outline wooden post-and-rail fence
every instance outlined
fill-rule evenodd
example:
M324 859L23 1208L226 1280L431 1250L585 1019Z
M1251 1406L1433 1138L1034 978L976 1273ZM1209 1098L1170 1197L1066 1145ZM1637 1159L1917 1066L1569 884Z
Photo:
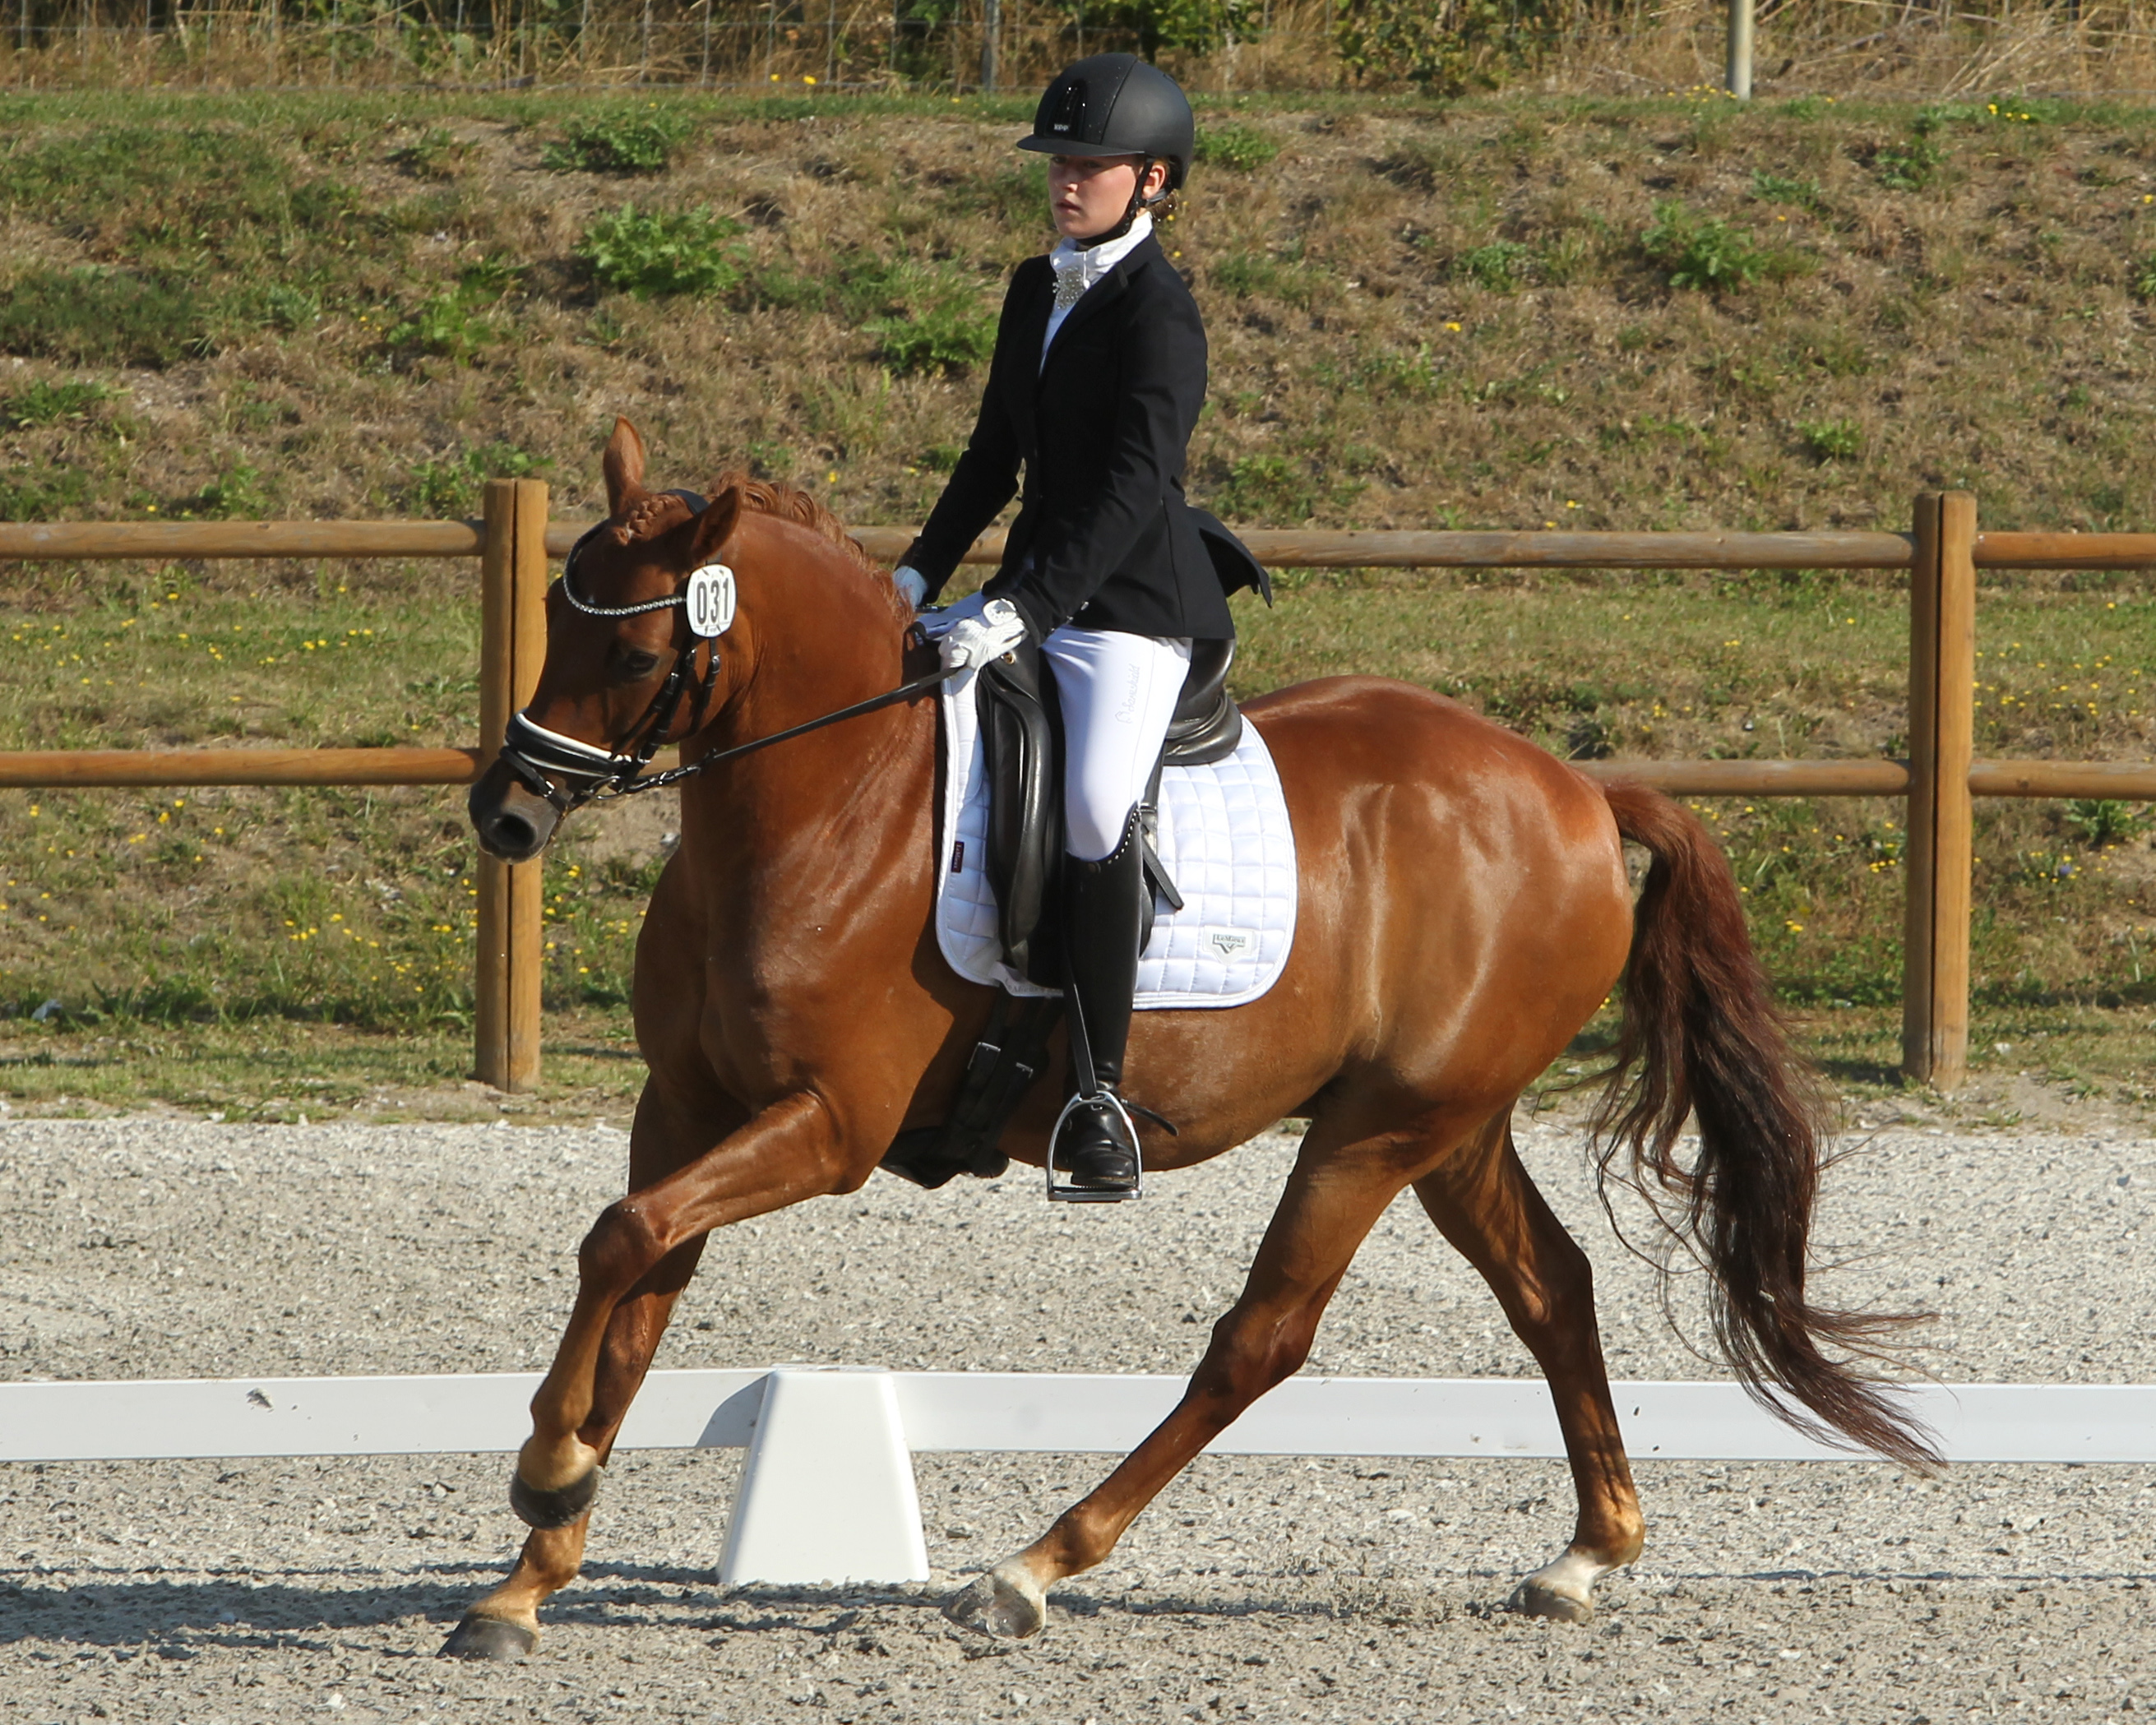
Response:
M1276 567L1902 568L1911 571L1908 759L1591 762L1575 763L1597 778L1637 779L1674 795L1897 796L1907 798L1903 1062L1909 1076L1949 1089L1964 1076L1969 1025L1973 798L1981 796L2156 799L2156 763L1976 759L1974 753L1976 571L1980 567L2105 569L2156 566L2156 534L1980 533L1970 493L1920 495L1911 532L1688 533L1249 531L1243 536L1260 560ZM478 557L481 569L482 636L479 746L470 748L254 748L0 752L0 788L469 784L494 757L509 716L531 697L545 649L543 599L552 559L566 553L581 529L550 522L545 484L523 480L488 481L480 521L0 524L0 561L331 557ZM541 866L480 858L475 986L477 1076L505 1091L529 1089L538 1076L542 947ZM868 528L855 535L873 555L890 561L911 541L906 529ZM1002 536L988 535L967 556L972 564L998 562Z

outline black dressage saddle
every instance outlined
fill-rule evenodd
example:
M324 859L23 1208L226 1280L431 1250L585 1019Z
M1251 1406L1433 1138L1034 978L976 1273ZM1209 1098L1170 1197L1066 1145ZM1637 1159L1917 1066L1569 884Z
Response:
M1054 685L1034 645L1028 644L988 665L974 683L990 802L985 873L997 898L999 939L1009 968L1040 986L1060 988L1062 980L1056 911L1065 848L1062 815L1062 735ZM1063 1007L1060 997L1019 998L998 988L988 1024L971 1059L947 1123L901 1132L881 1162L886 1169L933 1190L963 1172L993 1178L1009 1166L997 1146L1004 1126L1047 1065L1046 1043ZM1142 951L1160 903L1179 911L1183 900L1154 850L1160 777L1164 767L1209 765L1232 755L1241 739L1244 718L1225 686L1235 642L1224 639L1195 641L1183 690L1140 811L1148 893L1141 928ZM1211 516L1193 510L1224 590L1250 587L1271 603L1270 578L1245 547Z
M1062 742L1052 678L1045 673L1038 648L1029 645L989 665L975 683L989 800L986 875L998 901L999 938L1010 968L1046 987L1060 983L1051 913L1065 847L1061 814ZM1142 810L1147 876L1156 898L1179 910L1181 897L1153 850L1159 779L1163 767L1207 765L1231 755L1241 739L1243 716L1224 685L1235 647L1232 639L1195 642L1189 670Z

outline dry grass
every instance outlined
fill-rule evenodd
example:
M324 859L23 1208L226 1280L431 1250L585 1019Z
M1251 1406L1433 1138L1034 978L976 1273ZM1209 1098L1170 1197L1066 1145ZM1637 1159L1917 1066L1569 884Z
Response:
M1254 167L1203 167L1168 241L1205 305L1214 343L1213 398L1194 449L1193 495L1245 522L1620 527L1899 526L1917 488L1969 484L1991 526L2156 526L2144 342L2156 265L2156 122L2141 110L1976 105L1930 115L1860 105L1490 99L1448 105L1316 98L1209 105ZM616 411L642 424L664 483L694 483L734 463L807 485L857 522L917 521L964 435L979 385L962 353L1011 263L1044 244L1034 172L1007 149L1021 105L350 95L186 99L94 95L0 101L0 294L21 352L0 362L0 512L49 516L454 514L488 470L543 473L569 515L597 501L596 449ZM463 1034L469 843L454 794L218 793L0 799L9 932L0 1000L66 1007L24 1037L110 1037L125 1024L321 1018L449 1040ZM1245 689L1342 668L1384 671L1450 690L1565 752L1888 754L1899 748L1903 600L1884 578L1340 577L1291 580L1275 614L1246 616ZM0 568L0 743L469 740L475 620L436 598L465 568L223 565L168 570ZM2131 1085L2152 1000L2147 839L2097 850L2043 804L1986 811L1979 1043L2026 1045L2049 1013L2098 1070ZM1852 1050L1887 1034L1898 961L1891 808L1721 808L1776 974ZM2152 585L2142 578L2026 578L1985 592L1985 752L2149 756ZM644 299L598 289L577 252L592 222L630 202L737 219L737 281L708 297ZM613 1013L655 838L559 868L554 1003ZM541 166L567 120L683 116L690 140L664 175L627 180ZM1677 289L1640 239L1672 200L1690 231L1752 260L1749 283L1722 295ZM151 285L119 325L23 292L84 268Z

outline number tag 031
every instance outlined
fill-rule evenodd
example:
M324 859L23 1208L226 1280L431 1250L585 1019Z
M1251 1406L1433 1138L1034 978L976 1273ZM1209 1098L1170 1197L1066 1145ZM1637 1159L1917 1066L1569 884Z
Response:
M721 563L699 567L689 578L685 597L688 619L693 633L700 637L715 638L729 630L736 614L736 582L732 569Z

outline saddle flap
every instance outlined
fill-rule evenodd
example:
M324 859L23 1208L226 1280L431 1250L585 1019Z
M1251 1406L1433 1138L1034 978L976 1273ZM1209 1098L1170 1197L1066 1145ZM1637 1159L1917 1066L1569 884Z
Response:
M991 662L977 679L977 708L989 788L986 872L997 897L999 937L1009 964L1021 974L1037 971L1034 950L1062 848L1060 812L1060 729L1051 713L1053 682L1045 675L1037 647L1024 644L1010 655Z
M1229 639L1194 640L1188 670L1165 741L1162 759L1167 765L1184 766L1211 764L1232 754L1240 741L1242 723L1240 710L1226 691L1226 678L1235 657L1235 642Z

